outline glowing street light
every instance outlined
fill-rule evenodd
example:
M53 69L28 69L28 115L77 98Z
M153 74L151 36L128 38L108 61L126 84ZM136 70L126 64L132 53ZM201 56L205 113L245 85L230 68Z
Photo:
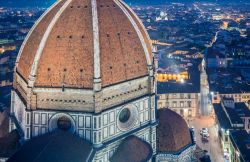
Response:
M181 77L180 81L182 84L185 83L185 80L182 78Z

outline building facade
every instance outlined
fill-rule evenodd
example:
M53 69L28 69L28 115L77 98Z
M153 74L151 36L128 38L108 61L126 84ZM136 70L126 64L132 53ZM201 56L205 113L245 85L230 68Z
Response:
M156 130L157 122L156 115L153 59L149 37L143 25L135 14L122 0L60 0L55 3L37 22L25 40L17 58L14 79L14 87L12 93L12 98L10 131L18 129L23 141L27 143L23 149L32 146L32 141L45 137L59 130L68 132L79 137L83 140L91 143L93 148L85 158L89 161L103 162L116 160L119 155L125 152L126 146L138 143L137 147L148 151L138 153L139 149L135 148L128 157L141 161L151 161L157 153L157 137ZM23 156L19 151L13 156L10 161L20 160ZM193 146L190 134L186 134L187 146ZM182 154L190 156L190 151ZM121 158L117 161L127 161ZM78 140L72 137L73 142ZM187 124L184 128L188 130ZM185 147L180 145L179 149ZM70 136L66 133L65 137Z
M212 103L220 103L223 98L224 97L233 98L234 100L234 102L245 102L247 103L250 99L250 94L249 92L241 93L237 93L231 92L231 93L215 92L211 92L212 99Z
M169 94L162 94L158 95L159 97L158 102L157 100L158 107L159 109L164 108L168 108L176 112L182 116L186 119L191 119L196 117L198 112L197 113L199 107L200 95L199 93L173 93Z
M242 147L237 144L239 139L241 139L241 137L237 137L241 135L240 131L245 133L243 134L248 134L249 130L249 123L250 111L244 102L234 102L233 98L228 98L224 97L221 102L221 103L217 104L219 103L214 104L214 108L216 116L217 128L218 132L218 136L224 152L224 156L234 162L239 161L239 156L235 156L239 150L237 147ZM232 137L232 133L237 135L233 136ZM234 138L238 140L236 141L231 141L235 139Z

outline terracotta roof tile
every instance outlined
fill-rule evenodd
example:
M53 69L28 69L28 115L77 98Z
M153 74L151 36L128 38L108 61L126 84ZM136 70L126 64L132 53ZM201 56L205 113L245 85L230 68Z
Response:
M66 0L63 0L60 2L55 6L43 17L42 21L39 22L30 35L27 41L24 45L23 51L22 52L20 56L19 64L18 65L17 70L23 77L27 82L31 69L35 56L37 49L42 38L49 24L49 23L62 6Z
M159 124L157 127L157 150L160 152L177 152L179 151L186 146L190 144L191 144L191 138L189 129L186 122L185 121L180 115L169 109L163 108L165 109L159 109L158 112L159 120Z
M57 20L50 33L43 49L42 54L39 60L36 75L35 86L52 87L62 87L60 86L79 88L93 88L94 68L94 54L92 16L92 7L91 0L73 0L61 14ZM122 82L143 76L148 75L148 71L147 62L144 49L141 41L131 21L121 8L128 12L143 36L147 47L148 52L152 58L151 48L146 31L132 12L125 6L121 3L121 7L116 4L114 0L97 0L97 7L99 31L100 51L100 64L102 84L103 87ZM21 55L17 70L22 77L27 81L29 76L36 52L44 34L53 18L63 5L65 0L63 0L46 15L42 19L34 29L25 45Z
M25 143L24 144L8 161L9 162L34 162L32 161L41 162L67 162L72 161L74 162L91 161L95 152L93 149L92 144L88 142L77 136L65 131L58 131L51 133L47 134L31 139Z
M113 162L144 162L149 160L152 156L152 151L153 153L151 146L147 142L143 141L139 138L135 136L130 136L126 138L123 141L119 146L114 154L111 158L110 161Z

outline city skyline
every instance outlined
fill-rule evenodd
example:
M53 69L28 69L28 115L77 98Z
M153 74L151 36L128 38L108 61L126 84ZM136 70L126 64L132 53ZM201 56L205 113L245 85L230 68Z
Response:
M245 162L250 160L250 18L250 4L242 1L191 1L187 3L182 1L126 1L130 7L120 0L61 0L56 2L52 9L46 11L52 0L45 2L34 1L28 5L23 1L8 1L17 6L0 7L0 161L20 162L47 161L56 161L133 162L157 162L168 161L195 162L199 161L226 162Z
M130 5L157 5L169 3L175 2L178 3L185 3L202 2L206 2L225 3L238 3L239 1L235 0L196 0L123 0ZM54 0L47 0L43 1L39 0L31 0L33 1L27 0L10 0L6 1L4 0L0 0L0 7L44 7L46 8L53 4L56 1ZM241 3L249 3L249 1L247 0L240 0L240 2Z

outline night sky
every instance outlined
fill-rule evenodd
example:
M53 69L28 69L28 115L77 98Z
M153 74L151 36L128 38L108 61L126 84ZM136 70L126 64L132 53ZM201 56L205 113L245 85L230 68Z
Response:
M54 3L56 1L54 0L0 0L0 7L47 7ZM233 2L231 1L239 2L239 0L125 0L127 3L132 4L145 4L149 5L152 4L160 4L168 2L192 2L197 1L204 2L208 1L209 2L217 2L215 1L222 2ZM249 0L240 0L243 2L249 2Z

